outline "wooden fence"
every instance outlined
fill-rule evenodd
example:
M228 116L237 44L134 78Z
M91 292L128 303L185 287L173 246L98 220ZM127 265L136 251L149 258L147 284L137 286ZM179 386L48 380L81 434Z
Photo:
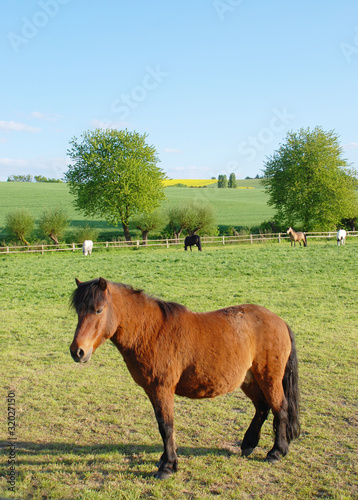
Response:
M289 236L285 233L267 233L265 234L255 234L232 236L202 237L201 240L203 245L229 245L243 243L256 243L275 242L280 243L285 240L290 240ZM129 242L123 241L101 242L95 242L93 249L115 249L133 247L139 248L160 247L180 246L184 246L184 237L177 239L148 240L146 245L140 240L134 240ZM31 253L41 253L58 251L82 251L82 244L78 243L70 243L72 244L48 245L10 246L4 246L0 247L0 254ZM306 233L308 239L314 239L323 238L327 240L336 239L336 231L330 232L312 232ZM358 236L358 231L347 231L347 237L354 237Z

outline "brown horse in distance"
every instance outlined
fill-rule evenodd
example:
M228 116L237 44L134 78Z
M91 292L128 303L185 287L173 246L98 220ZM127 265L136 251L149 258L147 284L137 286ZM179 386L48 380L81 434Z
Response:
M162 479L171 475L178 467L177 449L174 438L174 394L191 398L210 398L230 392L240 387L253 402L256 412L241 444L242 454L247 457L259 443L261 427L272 409L275 438L273 448L267 453L267 461L274 462L287 454L290 441L299 436L298 379L297 356L293 334L287 324L271 311L256 305L240 305L205 313L196 313L179 304L154 298L127 285L112 282L101 278L86 282L78 282L71 301L78 315L78 323L70 351L74 361L82 363L88 362L94 351L109 338L121 353L134 381L142 387L152 403L164 446L156 477Z
M302 232L298 232L294 231L290 226L287 231L288 232L286 233L290 235L291 243L291 247L293 242L294 242L294 247L296 244L298 241L301 247L301 241L303 241L304 246L307 247L307 241L306 234Z

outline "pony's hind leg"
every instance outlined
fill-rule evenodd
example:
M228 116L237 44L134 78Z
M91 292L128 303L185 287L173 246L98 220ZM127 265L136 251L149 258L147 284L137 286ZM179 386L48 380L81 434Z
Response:
M288 410L288 404L283 389L282 380L277 379L275 380L271 379L269 384L267 383L261 386L267 402L273 414L274 420L273 425L275 436L274 446L267 454L266 460L272 463L276 462L288 453L289 445L287 438Z
M245 434L241 444L242 456L249 456L257 446L260 438L261 428L267 418L270 408L265 399L264 395L255 379L250 371L249 371L244 383L241 387L243 391L252 401L255 407L256 412Z
M275 435L275 440L273 448L268 452L266 459L269 463L274 463L280 460L284 456L288 453L289 445L286 435L286 431L288 420L288 414L287 410L288 406L286 398L284 398L282 404L281 409L277 412L272 411L274 415L274 420L273 424Z

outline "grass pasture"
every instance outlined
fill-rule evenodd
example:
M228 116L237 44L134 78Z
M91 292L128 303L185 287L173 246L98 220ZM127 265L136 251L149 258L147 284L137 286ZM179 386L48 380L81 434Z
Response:
M291 248L288 242L275 245L242 245L238 247L204 248L203 252L185 252L181 249L94 252L89 259L77 254L61 254L0 256L0 290L1 442L1 470L7 471L6 397L9 386L16 394L17 453L15 494L9 492L3 474L0 480L0 496L27 499L203 499L215 497L229 499L356 499L358 495L357 463L358 423L357 389L358 385L357 309L358 293L358 242L348 241L346 247L337 247L334 242L311 242L307 248ZM291 446L289 455L274 467L262 461L272 444L272 415L263 428L260 445L249 458L241 458L238 445L253 415L252 403L239 391L213 400L193 401L176 397L175 406L176 437L179 450L179 472L167 481L157 482L153 477L162 446L149 400L131 378L119 353L109 342L100 347L87 366L79 366L72 361L69 350L76 324L75 314L67 308L69 296L74 287L74 276L84 280L99 276L143 288L149 293L183 303L194 310L203 311L246 302L258 303L274 311L289 323L295 333L300 365L301 414L302 434Z

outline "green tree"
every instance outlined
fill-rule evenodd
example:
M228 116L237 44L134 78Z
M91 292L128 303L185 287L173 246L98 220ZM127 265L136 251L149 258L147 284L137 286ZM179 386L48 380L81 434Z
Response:
M358 204L356 191L357 185L356 172L350 168L346 160L342 158L342 149L339 144L337 134L333 131L326 132L317 126L314 130L302 129L295 133L290 131L287 135L286 141L265 163L264 177L263 182L269 197L268 203L276 209L276 219L282 224L299 226L306 230L331 230L344 218L352 218L358 214Z
M39 222L39 226L41 230L45 235L50 237L57 246L59 243L59 239L69 224L68 214L62 209L58 207L44 212Z
M228 188L235 188L237 187L236 182L236 178L235 173L231 173L229 177L228 184Z
M164 172L157 166L158 159L155 147L145 144L146 134L141 135L136 132L123 131L107 129L105 130L97 129L93 131L87 131L82 136L82 143L75 138L70 141L71 147L68 151L68 155L74 162L68 169L65 178L70 187L70 191L75 197L75 206L89 216L97 215L104 218L110 223L115 224L122 223L126 240L130 242L129 223L130 218L138 214L150 212L156 208L164 197L164 190L162 180L166 177Z
M144 245L146 246L149 232L159 229L165 225L165 220L166 218L162 212L158 211L154 211L150 213L145 213L140 216L136 221L136 226L141 232Z
M213 209L211 205L194 202L190 202L185 205L179 207L175 207L170 210L168 216L169 216L168 231L172 234L174 238L178 239L183 231L185 231L190 235L196 234L198 232L212 234L216 232L217 228L215 225L215 218Z
M19 209L14 212L7 214L6 219L6 229L14 236L19 240L26 245L29 245L29 243L26 239L31 233L33 231L35 222L34 219L27 209Z
M219 175L218 178L218 188L227 188L228 186L227 176L225 175Z

